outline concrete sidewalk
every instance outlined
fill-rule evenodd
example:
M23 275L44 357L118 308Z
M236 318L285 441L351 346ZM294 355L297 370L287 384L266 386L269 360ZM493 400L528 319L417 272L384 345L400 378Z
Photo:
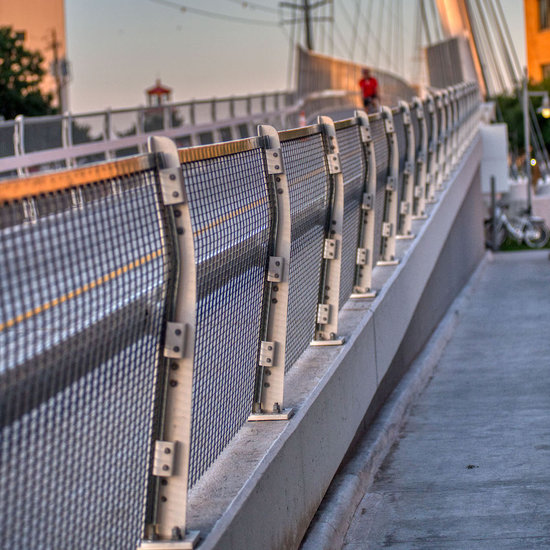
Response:
M411 410L410 416L399 438L358 507L345 537L343 548L349 550L384 548L405 549L509 549L550 548L550 264L547 251L496 254L486 267L453 335L442 354L432 380Z

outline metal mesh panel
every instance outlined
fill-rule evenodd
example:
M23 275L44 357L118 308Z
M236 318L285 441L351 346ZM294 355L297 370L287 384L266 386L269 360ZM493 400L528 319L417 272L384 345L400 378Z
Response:
M340 160L344 183L344 212L341 259L342 263L340 286L339 309L343 306L352 293L355 282L356 257L359 238L361 210L362 197L367 173L366 159L359 126L354 126L337 130L337 136L340 152Z
M325 232L325 226L327 217L329 182L326 172L324 150L321 134L317 134L310 136L281 142L281 146L290 192L292 234L289 285L287 344L285 359L285 370L290 369L296 360L307 347L314 335Z
M374 266L380 257L381 247L382 225L384 221L385 199L390 157L389 146L385 129L384 121L380 118L375 118L371 123L371 132L374 143L377 177L376 178L375 215L375 229L373 259Z
M193 485L220 453L251 413L260 334L265 272L270 235L270 212L262 152L258 149L231 155L183 164L194 234L197 277L197 324L195 340L195 357L192 402L192 416L189 485Z
M411 123L415 142L415 158L421 150L421 135L420 124L417 113L415 108L412 108L410 112Z
M3 546L11 548L39 549L84 548L135 548L141 537L149 469L153 419L153 401L157 386L159 355L172 257L164 236L165 220L153 171L146 171L88 185L80 190L83 201L75 208L71 190L36 199L37 221L21 224L21 212L29 208L25 200L0 204L1 235L0 244L0 382L0 479L2 499L0 522Z
M398 167L398 176L397 197L398 205L400 205L403 197L403 193L404 171L407 158L407 139L403 117L403 112L398 112L393 116L394 124L394 129L396 134L398 149L399 160Z

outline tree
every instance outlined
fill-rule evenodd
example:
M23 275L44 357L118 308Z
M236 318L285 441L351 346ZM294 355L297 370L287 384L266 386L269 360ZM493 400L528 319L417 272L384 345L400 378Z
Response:
M0 27L0 114L6 119L14 119L18 114L33 116L51 114L56 110L51 106L52 98L51 94L43 94L39 87L45 73L42 67L43 59L41 53L27 50L24 45L22 35L14 32L11 27Z

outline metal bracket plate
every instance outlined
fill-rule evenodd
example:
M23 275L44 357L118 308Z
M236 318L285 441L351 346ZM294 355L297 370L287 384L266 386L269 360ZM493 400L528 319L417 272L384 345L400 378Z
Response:
M382 225L382 237L388 238L392 236L393 231L393 227L391 223L389 222L384 222Z
M337 241L334 239L325 239L324 243L324 247L323 258L326 259L331 259L331 260L336 258L337 246Z
M260 345L260 350L259 365L265 367L270 367L274 366L275 342L262 341Z
M387 134L393 134L394 132L394 126L392 120L388 119L385 119L385 130Z
M411 175L413 172L413 166L411 162L407 161L406 163L405 161L404 169L403 173L406 175Z
M410 206L409 202L405 201L402 201L400 205L400 213L401 215L405 215L409 214L410 210Z
M416 186L413 191L414 195L414 197L418 199L422 197L423 193L423 191L422 187L418 186Z
M410 113L406 111L403 111L403 121L404 125L409 125L411 124L411 120Z
M269 257L269 263L267 280L270 282L281 282L283 273L284 259L283 257Z
M281 149L268 149L264 152L266 153L267 168L268 174L280 174L284 173L283 162L281 151Z
M363 193L363 198L362 202L361 207L364 210L370 210L373 208L373 204L374 200L373 194L369 193Z
M200 533L199 531L186 531L184 539L178 540L158 540L156 541L142 540L139 548L145 550L193 550L197 545L199 541Z
M155 443L153 467L153 475L159 477L169 477L173 475L173 469L175 450L175 442L157 441Z
M341 165L339 155L338 153L332 153L327 155L327 161L329 169L329 173L332 174L337 174L341 173Z
M185 203L186 199L183 181L183 174L180 166L177 167L161 169L159 172L159 177L163 200L164 205L175 205Z
M371 129L364 126L361 126L360 128L361 140L363 143L368 144L372 142L372 136L370 130Z
M367 265L368 261L369 254L367 253L369 252L367 248L359 248L357 249L356 260L356 265Z
M421 153L418 153L416 161L418 162L416 163L420 165L424 163L425 163L426 159L424 152L419 152Z
M397 181L396 177L392 176L389 176L386 181L386 190L391 191L397 191Z
M180 359L184 357L185 337L186 326L182 323L168 322L166 327L166 331L164 352L164 356L168 358L178 358Z
M329 320L330 305L326 304L318 304L317 313L317 322L319 325L323 325L328 324Z

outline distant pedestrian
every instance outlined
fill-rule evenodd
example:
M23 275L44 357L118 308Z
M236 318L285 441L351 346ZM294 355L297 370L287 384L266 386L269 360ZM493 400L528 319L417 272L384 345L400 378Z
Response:
M359 86L361 89L364 107L367 112L371 112L377 109L378 103L378 80L373 76L368 68L364 68L362 71L362 78L359 82Z

